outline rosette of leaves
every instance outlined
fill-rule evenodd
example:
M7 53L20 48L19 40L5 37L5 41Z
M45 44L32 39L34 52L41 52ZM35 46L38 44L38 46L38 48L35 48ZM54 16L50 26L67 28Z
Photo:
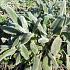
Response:
M1 5L4 7L1 7L5 10L5 14L6 12L8 18L8 22L7 23L2 25L0 23L0 29L1 29L3 33L1 37L2 42L4 42L6 38L6 40L6 42L0 45L0 50L1 48L0 55L0 61L1 63L6 62L10 67L12 69L19 65L20 67L21 63L23 66L21 67L25 70L53 70L53 69L57 70L59 67L59 66L63 65L63 64L67 66L68 70L69 68L70 63L69 60L70 53L69 49L70 45L69 46L70 40L69 36L70 36L69 30L70 26L70 17L66 15L66 2L65 0L61 1L55 1L57 0L51 1L49 1L49 2L45 0L44 1L40 0L35 0L34 3L35 1L37 5L34 7L31 6L30 8L22 12L25 14L19 14L8 5ZM57 11L54 7L55 6L59 5L59 8L61 5L62 3L62 7L58 11L56 15L54 14L54 10ZM4 36L5 33L5 35L7 35L7 37ZM31 0L30 4L32 2ZM24 2L23 0L21 1Z

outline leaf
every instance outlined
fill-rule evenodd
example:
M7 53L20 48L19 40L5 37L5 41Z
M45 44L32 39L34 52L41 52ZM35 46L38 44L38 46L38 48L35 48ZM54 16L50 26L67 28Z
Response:
M29 32L28 28L28 24L24 16L20 16L19 18L22 24L23 29L27 32Z
M70 59L69 55L66 55L66 60L67 60L66 64L66 68L69 70L70 70Z
M17 24L18 22L18 15L16 13L11 7L7 6L6 5L5 9L7 13L12 20L13 22Z
M53 33L57 33L60 32L61 28L63 27L64 19L62 18L57 18L56 20L55 18L55 22L54 20L51 26L51 30L52 28Z
M0 4L1 6L7 4L7 2L10 0L0 0Z
M6 57L11 55L11 56L15 53L16 49L17 48L13 47L12 48L6 51L0 55L0 61L1 61Z
M41 37L43 38L38 39L38 42L42 44L44 44L50 41L49 40L49 39L43 36Z
M54 40L51 46L51 52L55 57L57 55L60 50L60 49L62 42L62 38L61 40L60 36L57 36Z
M20 32L14 28L10 26L1 26L1 28L5 33L13 35L16 35L16 33Z
M31 41L30 46L31 49L34 54L37 54L38 53L38 49L37 46L34 41Z
M48 34L44 31L44 30L41 24L39 22L38 27L39 31L46 35Z
M52 62L54 69L55 67L55 70L57 70L59 66L56 60L56 57L54 55L53 57L50 51L48 54L48 55L51 60L51 64ZM52 66L52 65L51 65L51 66Z
M40 59L37 55L36 57L35 55L33 63L33 67L32 70L39 70Z
M62 17L65 13L66 16L66 0L64 0L61 2L60 9L60 14Z
M22 43L26 44L34 35L33 33L26 33L24 34L19 37Z
M16 61L15 65L19 65L17 64L21 63L21 58L20 54L17 54L16 57Z
M53 16L52 14L46 14L48 15L44 16L44 19L43 24L47 24L49 19L54 17Z
M35 22L36 23L37 22L37 18L30 12L27 12L27 14L30 20Z
M46 55L43 59L43 63L42 67L43 65L43 70L50 70L49 62L48 61L48 57Z
M23 43L22 45L21 43L20 48L19 50L21 54L24 58L24 59L28 60L29 58L29 54L28 50Z
M32 66L28 67L27 67L23 70L32 70Z
M19 37L17 37L13 43L12 46L13 47L17 46L19 43Z
M0 45L0 53L4 52L5 50L9 49L9 45Z

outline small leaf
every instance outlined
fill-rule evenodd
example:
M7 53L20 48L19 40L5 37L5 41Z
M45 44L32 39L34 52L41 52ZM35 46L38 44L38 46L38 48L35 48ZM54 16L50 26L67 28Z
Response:
M42 44L44 44L48 42L49 40L49 39L43 36L41 36L43 37L39 39L38 42Z
M37 46L34 41L31 41L30 46L31 49L34 54L37 54L38 53L38 49Z
M24 58L24 59L28 60L29 58L29 54L28 50L23 43L22 45L21 43L20 48L19 50L21 54Z

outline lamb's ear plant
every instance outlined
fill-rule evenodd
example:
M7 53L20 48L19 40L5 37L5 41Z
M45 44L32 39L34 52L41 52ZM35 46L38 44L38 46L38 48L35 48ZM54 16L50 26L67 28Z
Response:
M16 2L16 0L12 3L17 2L12 6L19 6L19 9L18 7L16 11L15 7L14 9L10 6L7 4L9 3L8 0L2 0L0 4L1 10L6 14L0 16L0 32L1 30L0 39L0 58L0 64L4 64L10 66L9 68L12 69L18 68L19 65L21 65L23 69L24 70L59 70L57 69L61 70L61 68L65 69L66 70L70 70L70 37L70 18L69 13L70 12L66 11L69 6L68 3L70 1L62 0L55 0L51 1L45 0L27 0L19 0ZM21 7L22 4L22 9L20 9ZM26 6L26 7L24 6L25 4ZM12 2L12 0L10 1ZM22 70L21 68L20 70ZM63 66L65 67L62 67Z

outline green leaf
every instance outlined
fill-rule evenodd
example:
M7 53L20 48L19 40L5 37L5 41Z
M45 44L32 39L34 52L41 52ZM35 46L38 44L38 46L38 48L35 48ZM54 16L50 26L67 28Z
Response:
M0 53L4 52L5 50L9 49L9 45L0 45Z
M26 44L34 35L33 33L26 33L24 34L19 37L22 43Z
M24 16L20 16L19 18L22 24L23 29L27 32L29 32L28 28L28 24Z
M28 60L29 58L29 52L27 48L26 48L24 44L22 44L21 43L20 48L19 50L21 54L24 58L24 59Z
M54 34L55 33L59 33L62 27L63 27L64 19L65 18L58 18L54 20L51 26L51 28Z
M6 57L11 55L11 56L15 53L16 49L17 48L13 47L12 48L6 51L0 55L0 61L1 61Z
M15 65L17 65L21 63L21 58L20 54L17 54L16 57L16 61Z
M37 22L37 18L30 12L27 12L27 14L30 20L35 22L36 23Z
M14 28L10 26L1 26L1 28L5 33L13 35L16 35L16 33L20 32Z
M67 59L66 65L67 69L70 70L70 59L69 55L66 55L66 61Z
M7 13L12 20L13 22L17 24L18 22L18 15L16 13L11 7L7 6L6 5L5 9Z
M62 42L62 38L61 40L60 36L57 36L54 40L51 46L51 52L55 57L57 55L60 50L60 49Z
M40 58L37 56L34 57L34 58L32 70L39 70Z
M50 41L49 40L49 39L43 36L41 36L43 37L39 39L38 42L42 44L44 44Z
M19 38L20 37L16 38L12 45L12 47L14 47L18 45L19 43Z
M43 70L50 70L49 62L48 61L48 57L46 55L43 59L43 63L42 67L43 65Z
M37 46L34 41L31 41L30 46L31 49L34 54L37 54L38 53L38 49Z

